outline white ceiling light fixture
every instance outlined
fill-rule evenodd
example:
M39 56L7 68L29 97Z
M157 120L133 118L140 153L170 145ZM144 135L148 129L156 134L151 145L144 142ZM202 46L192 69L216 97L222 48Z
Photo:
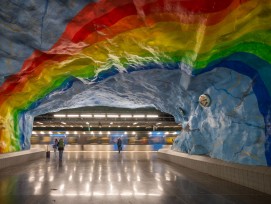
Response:
M36 122L36 123L40 124L44 124L41 122Z
M110 125L114 124L112 123L114 122L110 122Z
M122 118L131 118L133 116L128 114L127 114L123 114L119 116Z
M160 116L156 115L147 115L147 118L158 118Z
M132 124L135 125L139 123L135 122Z
M106 117L105 114L94 114L94 117L97 118L105 118Z
M66 131L66 134L69 134L69 131Z
M86 122L86 124L89 124L89 122Z
M81 114L80 117L85 118L92 118L92 114Z
M63 124L67 124L65 122L61 122Z
M116 114L107 114L107 117L110 118L118 118L120 116Z
M145 118L145 115L133 115L134 118Z
M66 117L66 115L64 114L54 114L54 117L59 117L57 118Z
M37 134L36 131L32 131L32 134Z
M49 134L53 134L52 131L49 131Z
M77 114L68 114L67 117L72 118L78 118L80 116Z

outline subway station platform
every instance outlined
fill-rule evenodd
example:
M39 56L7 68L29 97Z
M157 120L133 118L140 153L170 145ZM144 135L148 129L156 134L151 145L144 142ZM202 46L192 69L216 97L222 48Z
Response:
M66 152L61 163L52 151L50 159L44 158L0 170L0 204L34 204L38 203L42 204L57 203L65 204L92 203L125 203L129 204L138 203L151 203L155 204L164 203L173 204L178 203L195 204L199 203L210 204L250 203L252 204L271 203L271 196L266 194L219 179L157 158L157 152L123 152L119 154L116 152Z

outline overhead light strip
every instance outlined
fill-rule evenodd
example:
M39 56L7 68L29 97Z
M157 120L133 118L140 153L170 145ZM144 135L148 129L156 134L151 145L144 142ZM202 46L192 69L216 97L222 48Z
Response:
M77 114L70 114L68 115L67 116L67 117L72 118L78 118L80 116Z
M145 118L145 115L133 115L134 118Z
M85 118L92 118L93 117L92 114L81 114L80 117Z
M97 118L105 118L106 117L105 114L94 114L94 117Z
M119 116L122 118L131 118L132 116L133 115L124 114Z
M107 114L107 117L110 118L118 118L120 116L116 114Z
M147 115L147 118L158 118L160 116L156 115Z
M63 117L67 117L66 116L65 114L54 114L54 117L61 117L59 118Z

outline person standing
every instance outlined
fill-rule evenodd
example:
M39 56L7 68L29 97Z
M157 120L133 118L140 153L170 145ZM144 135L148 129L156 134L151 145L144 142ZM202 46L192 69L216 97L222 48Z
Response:
M64 145L64 141L61 137L61 140L60 138L58 143L57 147L58 145L59 156L59 160L62 161L64 149L65 143Z
M117 143L119 154L122 149L122 142L121 138L118 138Z
M55 139L53 146L55 158L57 158L57 154L56 151L58 147L58 139Z

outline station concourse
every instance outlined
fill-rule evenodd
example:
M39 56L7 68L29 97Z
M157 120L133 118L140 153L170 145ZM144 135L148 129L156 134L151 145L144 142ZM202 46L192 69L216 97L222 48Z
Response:
M0 0L0 204L72 203L166 203L207 204L271 203L271 20L271 0L53 0Z
M252 189L248 188L210 176L157 158L157 152L121 152L120 156L117 152L98 152L64 152L64 157L62 163L53 157L45 158L28 162L21 166L16 166L10 167L0 170L0 204L34 204L38 203L43 204L65 203L69 204L78 203L123 203L132 204L151 203L156 204L161 203L191 204L206 203L229 204L233 203L264 204L270 203L271 196Z

